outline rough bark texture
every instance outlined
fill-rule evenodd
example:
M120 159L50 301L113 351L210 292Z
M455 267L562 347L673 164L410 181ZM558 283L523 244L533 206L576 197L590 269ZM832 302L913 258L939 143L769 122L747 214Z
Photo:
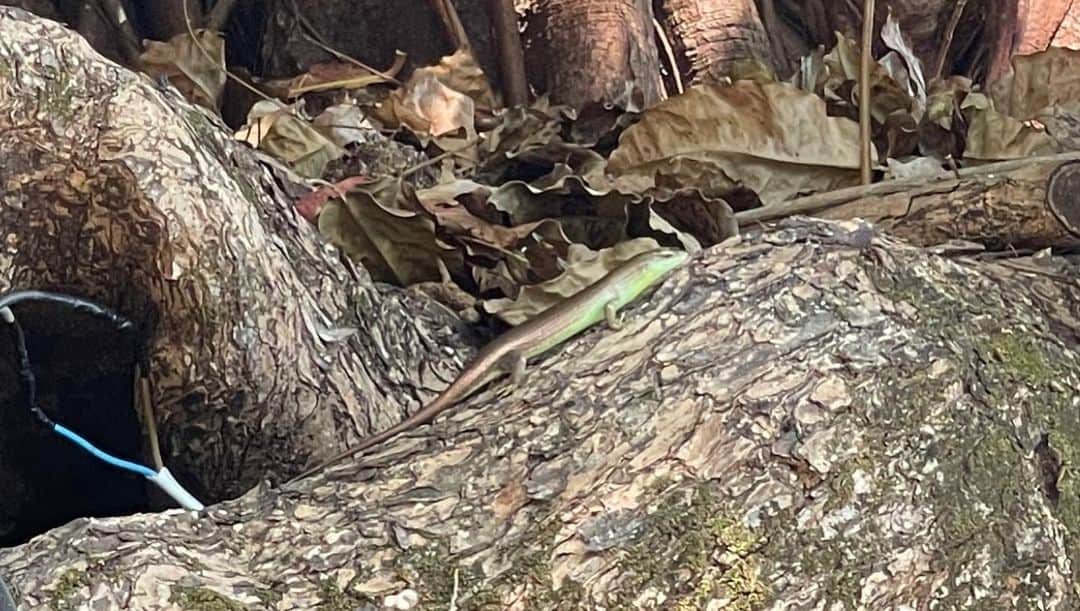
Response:
M1019 4L1021 31L1016 44L1016 51L1020 54L1029 54L1044 50L1058 38L1060 29L1070 13L1080 13L1080 9L1074 7L1074 0L1020 0ZM1061 41L1066 45L1070 42L1076 43L1075 39L1071 41Z
M263 486L197 514L182 511L74 521L0 554L0 571L19 591L24 609L377 608L385 596L413 589L423 608L731 608L1075 608L1080 546L1080 489L1068 470L1080 460L1080 423L1073 391L1080 382L1076 283L997 264L935 256L880 234L862 222L801 221L760 229L704 253L627 313L623 330L588 332L545 360L521 388L494 385L436 423L284 490ZM425 359L454 343L440 319L399 292L378 293L349 275L280 201L268 175L219 134L219 126L138 78L98 59L62 28L0 9L0 227L4 232L0 285L67 283L144 321L156 315L152 365L167 432L171 439L204 440L167 457L204 483L284 469L301 443L329 443L334 424L344 437L400 418L379 409L430 379ZM359 331L344 342L323 343L317 330L349 316Z
M772 65L768 36L763 26L754 0L663 0L662 14L658 16L669 32L677 63L682 73L690 77L692 83L717 81L730 74L730 67L734 62L750 59L759 61L766 65Z
M857 187L806 197L775 206L740 212L735 216L742 226L790 215L795 212L831 219L861 218L872 222L886 232L919 245L933 245L952 240L965 240L993 249L1076 248L1080 242L1080 152L1006 162L965 169L958 175L946 173L935 179L924 177L878 183L867 188Z
M710 601L742 608L811 609L836 605L877 609L978 606L1073 608L1080 496L1063 468L1080 458L1080 426L1071 391L1079 380L1075 286L1001 267L934 257L877 234L862 223L795 222L709 251L629 313L624 331L588 333L548 360L520 390L496 386L432 428L397 440L364 458L282 491L262 488L197 516L183 512L74 522L0 555L0 567L21 590L28 608L182 608L209 601L270 609L361 608L409 588L419 593L423 608L539 607L586 608L604 606L705 608Z
M55 24L2 8L0 26L0 223L5 249L0 257L0 288L57 289L98 300L142 324L150 346L151 376L167 465L200 496L210 500L234 497L266 477L282 477L401 418L406 405L420 403L410 382L445 379L457 364L422 365L416 360L437 335L448 333L447 317L436 308L404 307L408 294L374 299L362 271L345 269L312 228L291 209L267 170L231 139L219 123L187 105L172 91L160 91L148 80L95 57L83 41ZM16 384L0 388L0 409L26 410L15 401ZM347 340L335 339L343 326L360 329Z
M526 63L531 83L541 92L549 93L554 101L580 107L590 102L612 103L623 108L644 108L660 101L660 78L659 63L654 36L652 4L647 0L537 0L525 31Z

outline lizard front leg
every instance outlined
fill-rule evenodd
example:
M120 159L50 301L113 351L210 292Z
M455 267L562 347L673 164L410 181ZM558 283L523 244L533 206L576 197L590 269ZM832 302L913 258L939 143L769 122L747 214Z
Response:
M613 330L620 330L623 326L623 322L618 314L616 303L615 301L611 301L605 304L604 309L605 319L609 327Z

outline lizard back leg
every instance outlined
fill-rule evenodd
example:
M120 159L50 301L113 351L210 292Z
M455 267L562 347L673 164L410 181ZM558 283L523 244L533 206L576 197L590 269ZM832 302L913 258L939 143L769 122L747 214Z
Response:
M526 355L522 352L517 351L513 351L503 356L500 362L500 368L509 373L511 384L516 386L522 383L524 380L527 361Z

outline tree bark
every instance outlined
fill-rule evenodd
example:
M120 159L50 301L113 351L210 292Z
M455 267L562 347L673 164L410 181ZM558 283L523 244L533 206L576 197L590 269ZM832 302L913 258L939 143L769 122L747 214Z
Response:
M643 109L660 101L660 82L659 59L653 37L652 6L649 0L538 0L526 31L526 63L531 81L539 91L548 93L553 101L580 107L592 102L612 103L621 108Z
M548 360L525 388L489 390L436 424L283 491L263 487L199 515L183 512L76 521L0 555L0 569L11 577L28 609L69 607L164 609L201 602L278 609L330 607L361 608L413 590L425 609L534 606L568 608L736 605L755 608L943 606L948 609L1000 604L1070 608L1078 602L1073 591L1077 497L1062 469L1080 456L1073 441L1080 432L1070 391L1078 380L1074 285L996 265L933 256L876 233L867 224L804 221L751 235L707 252L628 314L624 331L588 333ZM980 588L957 587L980 574Z
M864 222L801 219L759 229L703 253L627 312L622 330L587 332L547 358L522 387L494 385L433 424L285 489L264 484L198 514L184 511L74 521L0 553L0 573L15 586L24 609L365 608L418 596L420 608L763 608L1077 607L1080 495L1066 469L1080 460L1074 390L1080 382L1076 283L1006 265L936 255L882 234ZM401 418L397 410L459 365L432 357L455 342L447 315L405 292L374 289L359 270L352 276L285 204L277 182L203 113L91 54L87 45L59 26L0 8L0 213L2 286L63 286L112 305L147 328L162 432L175 445L165 461L208 489L232 489L286 471L314 446L320 451ZM356 327L345 340L328 328Z
M0 184L6 185L0 213L6 255L0 258L0 288L56 289L99 301L137 322L148 345L153 393L167 466L199 496L209 501L235 497L265 478L284 478L308 464L400 419L408 406L431 394L413 386L437 385L457 368L454 362L423 363L426 347L455 328L437 308L418 307L408 292L377 297L362 270L346 268L318 241L317 232L294 212L268 169L235 144L219 121L189 108L174 90L158 90L148 80L99 60L83 41L25 13L5 8L0 15L0 66L20 66L19 70L0 70L4 90L0 123ZM12 384L0 389L0 407L24 413Z
M1080 152L1003 162L967 168L955 174L944 172L938 176L880 182L868 187L854 187L806 197L776 205L736 213L736 219L743 227L796 214L809 214L828 219L860 218L873 222L883 230L916 244L930 246L953 240L961 240L980 244L990 249L1035 249L1053 247L1070 249L1080 246L1080 191L1077 187Z
M763 26L754 0L664 0L660 20L667 27L676 55L676 62L683 74L690 77L691 82L715 82L730 75L731 64L743 60L755 60L772 67L769 38Z

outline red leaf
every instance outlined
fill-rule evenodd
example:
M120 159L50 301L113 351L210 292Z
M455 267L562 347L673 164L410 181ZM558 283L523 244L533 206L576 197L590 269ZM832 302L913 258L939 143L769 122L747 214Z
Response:
M305 195L297 200L294 206L299 214L312 223L316 223L322 207L331 197L344 197L347 192L355 186L372 182L371 178L364 176L354 176L342 180L331 185L321 187Z

